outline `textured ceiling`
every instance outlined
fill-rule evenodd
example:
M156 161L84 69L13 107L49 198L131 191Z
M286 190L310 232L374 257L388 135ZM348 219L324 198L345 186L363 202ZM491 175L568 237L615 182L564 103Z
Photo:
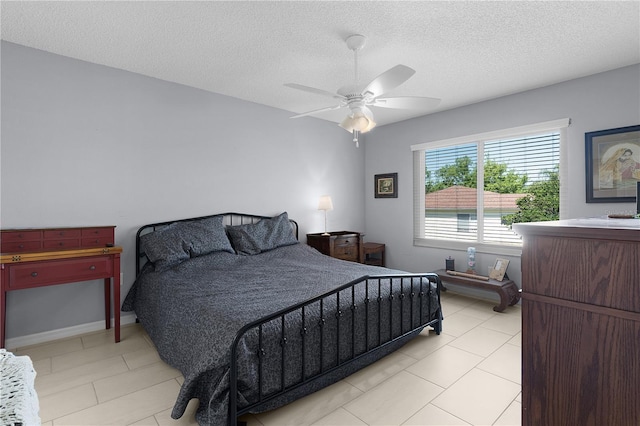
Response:
M95 63L126 70L298 113L334 105L331 98L295 90L282 85L291 82L334 92L340 87L353 82L353 54L343 42L352 33L367 35L367 43L359 58L360 81L365 83L398 63L410 66L418 72L407 82L391 92L389 96L423 96L441 98L442 102L436 109L420 111L374 109L376 121L381 125L543 86L640 62L640 3L636 1L617 2L501 1L432 1L412 2L300 1L288 2L202 1L115 2L107 1L71 2L1 1L1 35L3 40ZM317 117L338 122L344 117L345 110L323 113Z

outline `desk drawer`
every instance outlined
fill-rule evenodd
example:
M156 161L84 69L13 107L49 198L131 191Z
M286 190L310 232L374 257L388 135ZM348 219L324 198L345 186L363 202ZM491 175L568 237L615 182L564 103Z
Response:
M3 242L33 241L34 240L39 241L41 236L41 230L18 230L16 231L6 231L2 232L1 237Z
M43 245L44 249L55 250L67 250L71 249L80 248L80 239L57 239L55 240L44 240Z
M72 282L83 281L111 277L113 270L113 263L110 256L94 256L96 257L53 261L31 262L13 265L6 265L9 269L9 288L13 289L34 287Z
M0 238L0 252L5 253L22 252L41 249L41 240L40 242L41 232L38 230L19 230L15 231L6 231L1 233Z
M111 226L106 228L91 228L83 229L82 232L81 246L85 248L98 247L103 247L114 244L114 230Z
M41 249L41 243L39 240L35 241L5 241L4 238L1 244L0 251L3 253L15 253L32 251Z
M71 228L62 228L60 229L49 229L44 231L43 234L45 240L57 240L74 238L77 239L81 236L81 229Z

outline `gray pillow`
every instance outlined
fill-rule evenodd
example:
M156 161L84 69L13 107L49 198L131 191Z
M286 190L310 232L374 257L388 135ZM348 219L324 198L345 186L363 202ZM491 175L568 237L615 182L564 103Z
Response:
M169 225L152 233L141 236L142 249L153 264L156 271L162 271L170 268L188 259L217 251L223 251L235 253L226 234L222 216L214 216L207 218L193 221L177 222Z
M189 242L190 256L195 257L218 251L222 251L235 253L227 236L222 216L214 216L196 221L183 222L186 238Z
M252 255L284 246L296 244L298 243L288 218L288 214L285 212L277 216L269 219L263 219L254 224L247 224L227 227L227 231L233 247L238 254Z

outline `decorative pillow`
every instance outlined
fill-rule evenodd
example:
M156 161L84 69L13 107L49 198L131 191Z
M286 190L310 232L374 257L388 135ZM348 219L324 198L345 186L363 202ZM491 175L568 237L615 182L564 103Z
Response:
M233 253L235 252L227 236L222 216L214 216L209 218L193 221L183 222L185 233L185 240L189 242L190 254L191 257L196 257L217 251L223 251Z
M196 257L216 251L223 251L235 253L228 239L222 220L222 216L214 216L205 219L173 223L152 233L141 236L142 249L153 264L156 271L162 271L170 268L192 257Z
M157 271L168 269L189 258L188 249L184 246L184 242L181 238L176 238L177 230L176 230L178 223L174 223L152 233L144 235L140 237L141 245L142 249Z
M296 244L299 243L294 234L286 211L278 216L268 219L263 219L253 224L247 224L227 227L227 231L229 235L232 245L238 254L252 255L284 246Z

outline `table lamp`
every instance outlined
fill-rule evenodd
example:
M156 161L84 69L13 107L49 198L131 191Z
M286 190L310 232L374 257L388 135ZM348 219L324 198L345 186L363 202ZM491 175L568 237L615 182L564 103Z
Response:
M320 197L320 198L318 206L318 210L324 210L325 218L325 232L321 235L330 235L327 231L327 211L332 210L333 210L333 206L331 198L329 195L324 195Z

